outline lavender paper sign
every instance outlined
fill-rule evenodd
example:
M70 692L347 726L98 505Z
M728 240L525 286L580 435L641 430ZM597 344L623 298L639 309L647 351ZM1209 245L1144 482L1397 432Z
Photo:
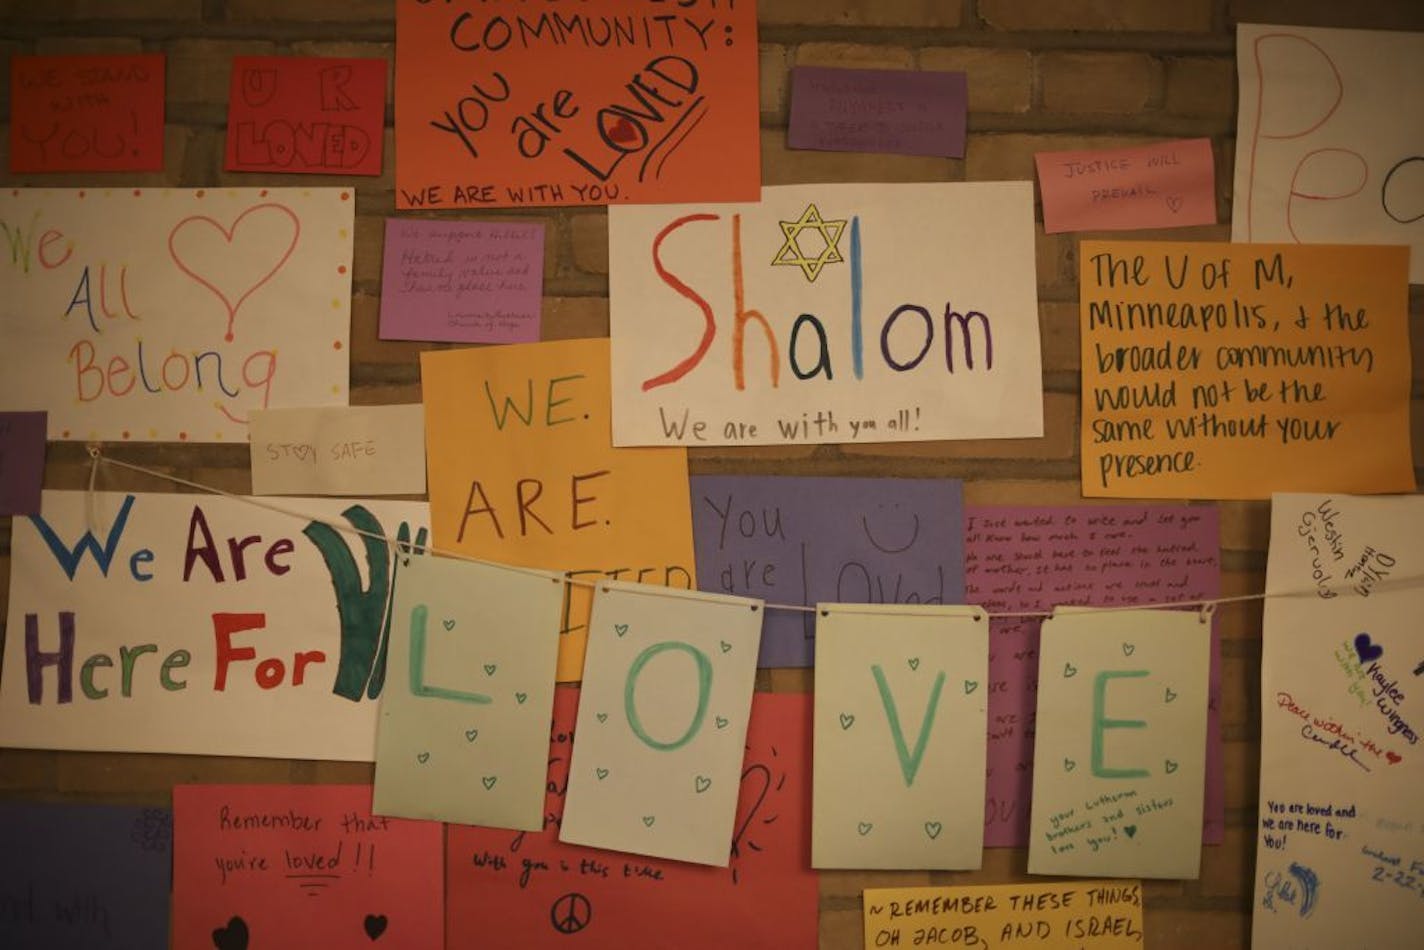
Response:
M46 445L46 412L0 412L0 516L38 514L40 509L42 479Z
M1037 685L1040 618L992 618L993 613L1043 611L1066 605L1128 606L1208 599L1220 596L1220 571L1217 508L1199 506L971 507L964 513L966 600L990 610L989 690L985 844L991 847L1022 847L1028 843ZM1220 844L1224 835L1224 788L1219 730L1220 664L1218 636L1213 626L1209 687L1203 841Z
M379 335L380 339L477 343L533 342L539 340L543 268L544 228L543 223L480 221L438 221L407 219L386 219Z
M765 599L770 604L813 605L818 602L855 603L953 604L963 602L962 486L958 480L935 479L696 476L690 479L695 551L699 588ZM758 664L762 667L803 667L813 665L814 613L770 608L765 613Z
M170 810L127 806L0 802L0 875L0 946L8 948L92 948L96 950L143 950L168 946L170 871L173 832Z
M966 131L967 81L965 73L796 67L792 71L791 103L788 142L791 148L955 157L963 157Z

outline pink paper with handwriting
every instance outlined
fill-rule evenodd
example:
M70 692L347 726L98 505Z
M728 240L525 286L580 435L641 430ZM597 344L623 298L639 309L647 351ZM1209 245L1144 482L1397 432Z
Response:
M1046 232L1053 233L1072 231L1172 228L1216 223L1213 154L1209 138L1165 142L1125 149L1051 152L1035 154Z

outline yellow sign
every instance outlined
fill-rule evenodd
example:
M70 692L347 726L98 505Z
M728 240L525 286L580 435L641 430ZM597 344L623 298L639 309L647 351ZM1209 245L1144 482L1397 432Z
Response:
M608 339L590 339L421 353L430 503L435 547L498 562L565 571L576 580L614 579L692 588L695 576L686 453L682 448L612 448ZM574 586L564 606L557 676L560 681L580 679L592 593L588 587Z
M905 948L934 946L980 948L1011 946L1030 948L1060 948L1064 950L1137 948L1143 945L1141 884L1131 880L1085 880L1068 882L961 887L928 887L867 889L863 892L865 948Z
M1083 494L1090 497L1268 498L1272 491L1405 492L1414 490L1409 421L1410 357L1408 302L1408 247L1085 241L1080 246Z

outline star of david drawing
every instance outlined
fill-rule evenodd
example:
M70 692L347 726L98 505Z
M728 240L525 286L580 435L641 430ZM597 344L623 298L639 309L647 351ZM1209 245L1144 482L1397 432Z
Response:
M824 220L813 202L806 207L798 220L778 222L785 239L771 265L799 266L808 282L814 282L825 265L844 261L837 245L846 225L846 220ZM799 239L804 231L817 232L824 246L817 254L809 254L799 245Z

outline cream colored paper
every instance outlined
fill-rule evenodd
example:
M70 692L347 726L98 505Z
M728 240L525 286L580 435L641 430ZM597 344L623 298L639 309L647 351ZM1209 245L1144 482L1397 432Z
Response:
M551 720L563 585L561 575L443 558L401 557L395 574L387 679L378 724L373 812L395 816L535 831L543 828L548 729Z
M251 415L251 463L254 494L400 495L425 493L424 411L420 404L405 405L254 410Z
M1035 273L1032 183L1028 182L788 185L763 188L759 203L612 206L609 210L613 439L615 445L709 445L877 442L1024 437L1042 435L1042 387Z
M50 439L161 442L241 442L247 438L247 413L258 408L347 404L354 199L349 189L179 189L125 188L17 189L0 193L0 215L11 252L0 263L0 324L7 328L0 352L0 406L48 411Z
M1167 610L1096 611L1067 609L1058 609L1041 627L1029 863L1031 874L1196 879L1200 860L1211 625L1198 613Z
M1320 950L1337 947L1414 948L1424 932L1424 815L1419 802L1424 780L1424 643L1420 537L1424 537L1424 497L1369 498L1337 494L1278 494L1273 497L1262 650L1261 772L1252 945Z
M1424 283L1424 228L1419 220L1421 177L1424 173L1424 111L1414 106L1414 96L1424 85L1424 33L1251 24L1238 24L1236 45L1239 94L1232 228L1233 242L1267 242L1390 244L1411 246L1410 281Z
M0 745L33 748L373 761L377 703L385 681L383 646L393 560L401 546L378 539L381 534L425 544L429 511L424 503L296 498L283 503L322 521L288 516L230 499L198 494L44 492L41 521L14 519L9 601L0 697ZM52 551L39 525L54 535ZM355 536L351 529L371 532L376 538Z
M815 716L813 778L812 867L831 868L972 869L980 867L982 858L988 680L988 618L982 609L966 606L818 605L816 611Z
M608 581L596 587L560 841L709 865L728 865L762 620L762 601Z

